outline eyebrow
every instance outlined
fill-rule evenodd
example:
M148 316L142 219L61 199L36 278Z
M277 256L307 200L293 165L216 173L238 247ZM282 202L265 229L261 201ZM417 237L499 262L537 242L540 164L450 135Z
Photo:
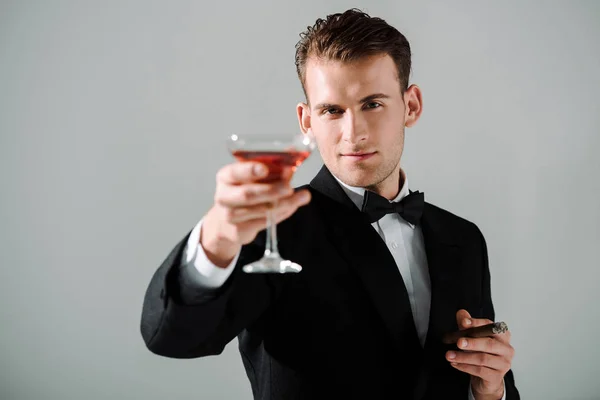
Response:
M383 93L376 93L365 97L360 100L359 103L366 103L376 99L387 99L391 97ZM314 107L315 110L319 110L329 108L340 108L340 106L336 104L326 103L320 103Z

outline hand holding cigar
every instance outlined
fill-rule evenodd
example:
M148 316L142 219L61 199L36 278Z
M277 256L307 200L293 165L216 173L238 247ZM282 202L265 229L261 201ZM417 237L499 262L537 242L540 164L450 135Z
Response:
M453 349L446 352L446 358L453 368L471 375L471 389L475 398L481 397L498 399L504 396L504 376L510 370L515 349L510 344L511 334L505 322L494 322L488 319L471 317L467 310L461 309L456 314L457 325L460 330L456 332L451 332L443 336L442 341L447 344L456 344L457 349Z
M492 336L496 334L500 334L504 333L508 331L508 325L504 322L495 322L484 325L454 332L448 333L445 334L442 339L444 344L452 344L457 343L458 340L463 337L479 338Z

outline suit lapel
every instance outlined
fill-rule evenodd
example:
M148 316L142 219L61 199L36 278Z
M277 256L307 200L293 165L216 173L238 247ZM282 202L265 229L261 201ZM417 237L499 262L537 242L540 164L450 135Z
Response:
M324 166L311 183L311 187L322 195L313 197L313 201L317 201L328 230L327 235L337 249L360 278L372 302L388 330L397 350L409 359L414 357L414 349L420 348L407 292L401 275L386 245L367 219L365 214L359 211L327 169Z
M431 283L431 297L430 314L426 346L440 342L443 334L456 328L455 308L460 297L460 279L462 256L462 250L456 236L456 232L443 225L435 218L432 206L426 203L421 223L424 240Z
M462 260L462 251L454 229L448 229L448 225L441 222L435 208L426 202L421 221L421 225L425 246L431 285L431 297L429 323L424 352L424 359L414 387L413 400L422 399L428 387L429 371L431 366L440 362L445 362L444 355L448 347L442 343L442 335L447 332L453 331L457 329L455 314L460 296L461 287L460 282L460 268Z

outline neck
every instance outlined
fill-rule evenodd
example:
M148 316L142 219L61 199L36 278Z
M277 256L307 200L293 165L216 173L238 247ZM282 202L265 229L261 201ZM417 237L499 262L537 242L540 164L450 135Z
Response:
M387 199L392 200L397 197L400 191L404 184L404 176L400 168L397 168L387 177L382 181L374 185L364 188L370 191L374 192Z

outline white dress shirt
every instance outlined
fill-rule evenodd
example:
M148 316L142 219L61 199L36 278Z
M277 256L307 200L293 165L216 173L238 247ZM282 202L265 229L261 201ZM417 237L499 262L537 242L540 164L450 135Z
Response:
M420 342L424 346L428 328L431 298L431 286L423 236L421 227L413 225L405 220L397 213L384 215L379 221L373 222L372 226L386 244L395 261L404 282L410 302L412 313ZM220 287L230 275L239 257L239 252L226 268L220 268L211 263L199 242L202 219L191 232L185 251L185 261L188 265L192 262L199 274L187 274L199 288L211 289ZM334 176L348 196L357 207L361 209L365 192L365 188L348 186ZM405 172L401 169L403 185L398 194L392 201L396 202L401 200L409 194L408 183ZM475 400L470 387L467 399ZM505 400L505 393L501 400Z

